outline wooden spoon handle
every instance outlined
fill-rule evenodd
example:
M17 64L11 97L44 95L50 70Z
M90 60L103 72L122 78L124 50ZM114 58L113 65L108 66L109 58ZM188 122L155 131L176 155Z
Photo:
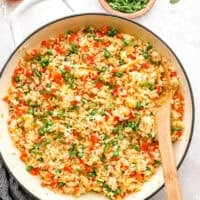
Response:
M162 160L162 164L165 182L166 191L168 200L182 200L181 188L180 187L179 179L175 162L174 158L172 145L171 138L171 130L170 119L170 111L171 107L170 105L170 101L168 101L161 107L160 107L156 115L156 122L157 122L156 126L158 135L159 147L161 155Z

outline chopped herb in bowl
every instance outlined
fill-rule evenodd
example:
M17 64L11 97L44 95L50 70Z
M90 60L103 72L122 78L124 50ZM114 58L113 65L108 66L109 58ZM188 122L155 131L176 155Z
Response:
M107 0L107 1L111 7L115 10L117 10L121 12L128 13L134 13L138 11L143 9L149 2L149 0Z

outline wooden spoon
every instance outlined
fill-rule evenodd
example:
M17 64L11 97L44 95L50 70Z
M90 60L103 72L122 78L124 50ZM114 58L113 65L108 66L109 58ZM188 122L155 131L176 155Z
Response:
M182 196L181 191L178 174L176 166L174 157L172 144L171 139L171 122L170 118L171 104L171 99L173 92L178 88L172 88L170 85L170 78L168 69L165 65L164 70L165 70L166 84L165 92L162 96L159 103L160 106L157 109L157 111L155 117L156 122L157 136L159 144L159 148L161 156L162 161L162 165L165 183L167 198L169 200L182 200Z
M167 197L168 200L182 200L181 190L178 175L176 166L173 153L173 149L171 140L171 136L170 131L171 133L170 126L170 112L171 108L170 101L169 99L168 101L158 108L156 116L157 136L159 143L159 147L161 155L163 172L165 181L165 185L166 189Z

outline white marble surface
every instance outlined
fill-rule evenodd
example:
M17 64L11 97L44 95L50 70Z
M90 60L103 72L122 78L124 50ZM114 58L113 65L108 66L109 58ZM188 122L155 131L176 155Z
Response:
M199 76L200 70L199 71L200 65L199 59L200 53L200 14L199 10L200 6L200 1L196 0L180 0L180 2L174 5L170 4L168 0L157 0L156 4L150 12L144 16L135 20L139 23L149 28L169 44L175 52L182 62L191 82L194 94L196 114L196 120L193 139L188 153L179 171L184 200L200 200L200 140L200 123L198 123L200 120L200 80ZM67 0L71 7L73 8L74 12L69 9L61 0L47 0L41 4L26 11L26 18L24 14L17 17L16 20L21 31L21 36L18 40L22 39L28 34L41 25L58 17L75 13L90 12L105 12L101 7L97 0ZM0 70L14 47L14 45L12 36L8 22L8 18L4 16L1 6L1 2L6 1L7 0L0 0ZM164 189L156 195L150 200L161 200L165 199ZM8 12L11 12L14 5L10 4L8 7ZM43 12L38 12L39 10Z

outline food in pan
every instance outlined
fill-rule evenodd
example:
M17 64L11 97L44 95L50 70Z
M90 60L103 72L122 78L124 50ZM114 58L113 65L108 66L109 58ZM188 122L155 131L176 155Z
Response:
M111 27L103 27L99 29L88 26L75 32L69 31L56 37L42 41L40 47L28 51L19 61L13 73L12 82L5 99L9 107L9 115L8 126L11 137L21 154L20 158L26 165L26 169L30 174L40 177L42 186L50 188L56 192L78 196L91 191L104 194L111 199L122 199L130 193L139 191L144 182L148 181L161 163L156 135L154 115L160 98L168 81L165 76L164 69L168 68L170 75L170 84L176 88L171 101L171 132L172 140L176 141L183 133L184 100L179 83L178 74L168 60L161 56L150 43L130 35L122 33Z

